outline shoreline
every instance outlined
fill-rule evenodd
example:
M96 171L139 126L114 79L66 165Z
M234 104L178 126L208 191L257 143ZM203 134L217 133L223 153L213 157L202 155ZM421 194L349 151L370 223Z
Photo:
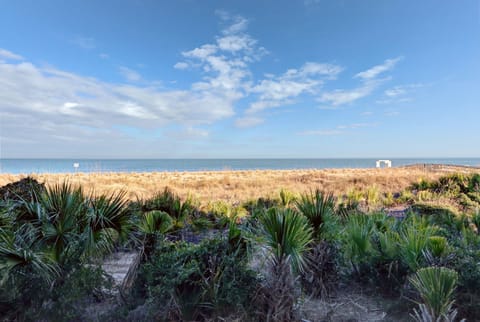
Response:
M392 193L399 192L421 179L434 180L451 173L480 173L480 168L458 166L424 167L423 165L386 168L349 168L274 170L231 170L209 171L157 172L130 172L64 173L19 174L0 174L0 187L29 176L48 186L67 181L75 185L80 185L87 191L91 191L98 194L125 191L127 198L132 200L149 198L166 187L170 188L184 198L190 195L202 204L215 201L224 201L232 204L262 197L277 197L280 190L284 189L297 193L303 193L318 188L333 193L338 196L344 195L353 189L363 190L375 187L381 193Z

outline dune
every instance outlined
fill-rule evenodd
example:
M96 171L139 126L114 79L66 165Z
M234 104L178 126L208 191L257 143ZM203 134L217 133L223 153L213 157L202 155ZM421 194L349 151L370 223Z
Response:
M148 198L167 186L184 198L189 195L204 203L221 200L231 203L236 203L256 198L277 196L281 188L300 193L317 188L333 193L338 196L346 193L352 189L366 189L374 186L382 193L401 191L413 183L422 179L433 180L452 172L479 172L479 168L472 168L452 166L433 167L415 166L393 168L346 169L276 170L220 171L178 172L112 173L66 173L60 174L46 173L29 175L48 186L66 181L76 185L80 185L87 191L91 191L97 194L114 192L124 190L129 199ZM0 186L16 181L27 176L26 174L0 174Z

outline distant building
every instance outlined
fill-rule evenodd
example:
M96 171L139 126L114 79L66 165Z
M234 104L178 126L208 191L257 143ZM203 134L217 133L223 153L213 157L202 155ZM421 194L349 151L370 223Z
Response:
M384 163L386 167L390 168L392 167L392 163L391 160L377 160L376 162L376 166L377 168L381 168L381 164Z

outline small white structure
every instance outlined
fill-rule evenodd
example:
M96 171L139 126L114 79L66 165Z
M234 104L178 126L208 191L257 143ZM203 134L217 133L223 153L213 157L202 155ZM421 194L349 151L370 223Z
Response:
M79 167L79 163L73 163L73 168L74 166L75 171L77 171Z
M376 162L376 166L377 168L381 168L381 164L384 163L386 167L391 168L392 164L391 160L377 160Z

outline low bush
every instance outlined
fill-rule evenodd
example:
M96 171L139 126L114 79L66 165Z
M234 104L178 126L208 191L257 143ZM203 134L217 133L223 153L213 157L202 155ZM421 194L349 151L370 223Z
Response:
M47 283L42 279L31 276L19 276L14 280L2 285L2 291L0 291L0 311L5 312L3 317L9 320L42 321L63 321L84 320L85 307L94 303L101 301L110 296L113 285L112 279L106 276L101 267L89 266L82 266L71 270L68 275L56 280L53 284Z
M453 322L457 314L456 310L453 309L454 298L454 292L458 279L458 274L453 270L442 267L429 267L421 269L413 276L408 279L418 292L423 303L419 303L420 307L419 311L415 310L413 316L415 320L420 322L433 321L440 321Z
M206 240L198 245L184 243L160 242L150 262L146 263L141 269L136 288L143 288L147 295L147 301L152 304L151 317L162 320L203 320L209 317L226 316L234 312L242 311L247 307L257 285L256 276L246 265L245 253L238 248L233 246L225 239Z

